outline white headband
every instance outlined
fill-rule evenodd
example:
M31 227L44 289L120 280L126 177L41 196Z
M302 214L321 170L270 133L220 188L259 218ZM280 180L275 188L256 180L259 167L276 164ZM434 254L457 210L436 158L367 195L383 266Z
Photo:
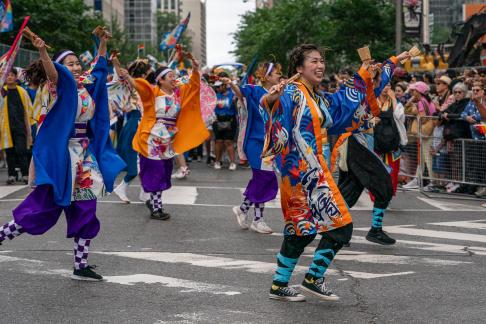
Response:
M273 62L272 64L271 62L266 72L265 77L266 77L271 73L274 66Z
M60 63L61 62L69 55L75 55L73 51L68 50L64 52L60 55L59 56L55 61L56 63Z
M160 72L157 76L155 80L157 82L163 77L170 72L171 72L173 71L169 68L166 69Z

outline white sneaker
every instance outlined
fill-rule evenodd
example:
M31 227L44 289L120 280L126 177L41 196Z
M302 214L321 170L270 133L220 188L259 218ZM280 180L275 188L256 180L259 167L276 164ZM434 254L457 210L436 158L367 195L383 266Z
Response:
M235 171L237 167L235 163L230 163L229 168L230 171Z
M248 215L243 212L240 208L239 206L235 206L234 208L233 206L233 212L236 216L237 221L240 227L245 230L249 229L248 222Z
M175 173L171 175L171 178L179 179L183 179L187 177L188 174L189 176L190 171L188 167L187 166L185 167L180 167L178 171Z
M260 220L255 222L254 220L249 228L253 230L254 231L263 234L269 234L273 233L273 231L262 219Z
M417 178L414 179L402 187L404 189L418 189L419 187Z
M145 202L149 200L150 200L150 194L145 192L144 191L142 187L140 190L139 199L140 201Z
M459 184L453 184L453 185L448 187L446 191L449 193L452 193L456 191L460 186Z
M428 185L423 188L423 191L427 192L431 192L437 190L437 188L433 183L429 183Z
M121 200L126 203L130 203L130 201L128 197L127 198L127 193L128 183L122 180L122 181L113 191L120 199Z
M222 167L221 162L217 161L214 163L214 169L216 170L220 170Z

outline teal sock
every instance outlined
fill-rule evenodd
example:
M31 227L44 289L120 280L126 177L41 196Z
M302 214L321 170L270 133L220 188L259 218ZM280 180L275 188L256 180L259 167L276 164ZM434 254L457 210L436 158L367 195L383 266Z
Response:
M277 256L277 262L278 266L276 272L273 277L273 284L280 286L286 286L290 280L293 271L298 261L298 259L291 258L285 257L280 252Z
M314 256L313 261L309 268L308 275L312 276L314 279L318 279L323 278L325 273L330 265L335 255L335 251L332 249L323 249L321 250L316 250Z
M373 209L372 228L377 229L382 228L383 219L385 210L380 208L374 207Z

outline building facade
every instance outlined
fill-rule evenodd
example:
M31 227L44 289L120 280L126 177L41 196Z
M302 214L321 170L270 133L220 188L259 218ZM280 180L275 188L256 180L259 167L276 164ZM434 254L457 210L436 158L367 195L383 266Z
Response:
M465 3L480 3L485 1L483 0L429 0L430 9L430 13L433 14L433 24L440 26L450 27L455 24L463 21L463 9L462 5Z
M156 26L156 20L157 0L125 0L124 6L125 12L125 31L129 39L130 40L139 43L155 45L157 43Z
M206 0L157 0L157 7L159 11L175 13L179 20L184 19L190 11L191 15L188 27L185 32L187 34L191 37L191 46L194 57L200 61L202 65L206 65L207 60L206 45Z
M92 9L94 13L101 13L104 19L110 24L109 26L112 30L114 24L117 24L119 28L124 29L124 25L125 21L124 16L124 0L84 0L84 3Z

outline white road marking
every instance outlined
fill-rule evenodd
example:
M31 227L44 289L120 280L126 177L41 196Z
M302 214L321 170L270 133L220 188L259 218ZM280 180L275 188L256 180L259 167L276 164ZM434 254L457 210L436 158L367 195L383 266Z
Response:
M389 233L416 236L436 238L442 238L452 240L468 241L486 243L486 235L470 234L466 233L454 232L440 231L424 229L416 228L415 225L401 225L399 226L390 226L384 227L384 230ZM360 231L369 231L368 226L363 228L356 228L353 230Z
M198 189L223 190L237 190L244 193L245 188L237 187L198 186L171 186L173 187L163 193L164 204L169 205L181 205L207 207L218 207L231 208L235 205L222 204L200 203L196 203L198 194ZM480 212L484 212L484 207L478 206L464 205L439 201L422 197L415 197L437 209L423 208L410 208L401 210L393 209L393 212L428 212L445 211ZM9 199L5 199L5 197L19 190L26 188L28 186L0 186L0 201L5 202L19 202L24 200L21 198ZM350 210L371 211L373 207L372 203L367 192L363 192L355 206ZM281 209L280 198L280 191L277 196L274 200L266 203L266 208L273 209ZM108 196L98 201L103 204L125 204L113 196ZM133 198L131 204L137 205L145 203L138 201L138 192ZM140 185L136 184L129 187L140 187Z
M207 293L217 295L225 295L230 296L242 294L242 292L234 290L235 288L223 285L200 282L170 277L161 276L149 274L132 274L134 275L118 276L103 276L106 282L124 285L133 285L137 283L155 284L157 283L172 288L184 288L179 292L196 292ZM57 275L68 278L72 274L72 270L60 269L51 269L45 264L48 262L33 259L19 258L3 254L10 251L3 251L0 255L0 264L6 262L15 262L19 264L18 272L36 275Z
M183 203L182 204L180 200L179 203L175 204L170 201L164 201L164 205L176 205L180 206L183 205L199 207L210 207L233 208L235 204L230 205L224 204L198 203L186 204L188 203ZM98 200L98 203L104 204L108 204L135 205L143 205L146 203L138 201L138 197L136 200L132 200L130 204L127 204L121 201L117 200ZM410 209L403 209L399 210L395 209L392 211L395 213L406 212L404 213L417 212L439 212L442 210L436 209L416 209L412 208ZM25 199L0 199L0 202L20 202ZM272 209L280 209L280 201L277 207L275 202L269 205L270 206L265 205L265 208ZM484 213L484 207L482 210L474 209L464 209L460 212L479 212ZM373 209L359 208L353 207L352 210L370 211ZM182 200L185 198L181 198Z
M164 202L170 202L170 204L179 205L193 205L196 201L198 195L196 187L186 186L173 186L168 190L163 192L163 198Z
M27 185L14 185L10 186L0 186L0 199L5 197L11 194L23 189L27 187Z
M105 281L111 283L115 283L123 285L133 285L137 283L154 284L161 284L170 288L184 288L179 292L192 292L207 293L217 295L223 295L232 296L241 294L241 292L232 290L233 288L228 286L216 284L212 284L176 278L147 274L132 274L134 275L118 276L104 276Z
M434 225L445 226L456 227L472 229L477 229L482 230L486 229L486 220L482 219L478 220L470 220L462 221L444 222L430 223L428 224Z
M436 266L453 265L468 264L473 263L468 261L446 260L426 257L405 255L381 254L376 254L360 251L355 251L347 249L343 249L336 255L335 260L346 261L351 261L364 263L383 264L393 264L397 265L414 264L426 264ZM315 247L306 247L303 256L306 257L313 258ZM368 243L375 245L377 244L365 240L365 238L353 236L353 243L359 242L363 240ZM463 255L468 253L466 251L462 250ZM271 252L277 252L279 251L273 250Z
M100 254L111 255L136 259L169 263L184 263L196 266L211 268L215 268L231 270L242 270L253 273L269 274L273 274L276 267L276 263L271 263L259 261L243 260L224 257L187 253L155 252L96 252ZM372 279L385 277L412 274L412 272L380 273L382 274L353 271L349 271L345 270L344 273L355 278L364 279ZM297 265L294 272L306 273L309 267L298 266ZM331 269L326 272L331 275L339 275L338 271Z
M420 241L414 241L398 239L396 244L393 246L430 251L463 254L468 254L467 250L473 252L478 255L486 255L486 248L482 247L469 246L461 245L457 245L437 243L426 242ZM366 240L364 236L353 235L351 243L374 245L376 246L376 243L373 243Z
M415 197L418 199L428 204L441 210L448 211L463 211L467 210L468 211L475 210L480 211L484 211L484 208L480 206L476 206L468 204L469 205L448 202L422 197Z

